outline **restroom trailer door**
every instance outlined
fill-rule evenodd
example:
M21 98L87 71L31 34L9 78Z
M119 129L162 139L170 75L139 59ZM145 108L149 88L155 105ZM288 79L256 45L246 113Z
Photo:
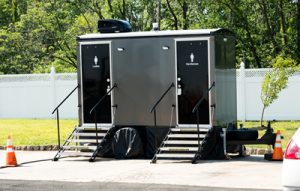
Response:
M80 44L81 78L81 92L82 116L84 124L91 124L95 123L94 119L94 113L90 114L90 111L103 95L105 95L107 91L111 86L110 71L111 71L110 66L111 61L110 56L110 42L83 42ZM111 101L111 95L107 95L103 101L97 108L97 123L102 124L112 124Z
M210 83L209 82L209 39L207 38L201 38L197 39L176 39L176 69L177 80L176 84L177 94L177 124L182 127L192 127L196 126L197 122L197 118L196 114L192 114L193 107L197 104L198 100L204 97L203 101L199 107L199 122L200 126L206 127L210 127L210 117L209 104L210 106L209 94L206 90L208 89Z

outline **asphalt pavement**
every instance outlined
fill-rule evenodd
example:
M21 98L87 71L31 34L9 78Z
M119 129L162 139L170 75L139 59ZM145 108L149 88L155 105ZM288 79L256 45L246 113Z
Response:
M231 188L217 187L193 186L174 185L160 184L152 184L130 183L106 182L70 182L48 181L43 181L9 180L0 180L0 189L4 191L59 191L83 191L87 190L92 191L96 190L99 191L142 191L140 190L147 191L183 191L181 190L188 191L267 191L269 190L263 189Z
M150 164L150 160L121 160L97 158L93 163L88 162L88 158L65 158L55 162L50 160L54 157L55 152L41 151L16 151L18 163L25 163L18 167L0 168L0 191L13 191L17 190L28 191L33 191L37 190L41 191L64 190L76 191L83 190L125 190L149 190L153 191L160 190L185 190L189 191L202 190L281 190L281 170L282 162L273 162L265 161L262 156L252 156L241 158L233 158L230 160L224 160L218 161L214 160L206 161L201 161L197 164L192 164L187 161L173 162L175 161L160 161L156 164ZM0 151L0 165L4 165L5 155L5 151ZM29 162L31 161L40 161L38 162Z

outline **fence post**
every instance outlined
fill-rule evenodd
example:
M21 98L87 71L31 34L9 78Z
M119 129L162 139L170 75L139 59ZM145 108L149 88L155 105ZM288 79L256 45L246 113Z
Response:
M51 69L50 73L51 87L52 103L52 107L51 111L52 110L56 107L56 87L55 78L56 74L55 67L52 66Z
M247 94L246 93L246 78L245 63L243 62L241 62L240 67L240 85L241 83L240 87L241 103L240 107L241 115L241 121L245 122L246 120L246 100L247 102L246 98Z

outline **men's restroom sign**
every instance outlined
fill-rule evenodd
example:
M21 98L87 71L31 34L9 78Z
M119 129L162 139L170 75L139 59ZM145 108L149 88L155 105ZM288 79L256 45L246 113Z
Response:
M195 56L193 52L191 52L189 58L190 58L190 62L188 62L184 65L189 66L197 66L200 64L196 62L194 62L195 58Z
M98 64L98 57L96 55L94 58L94 63L92 67L95 68L99 68L101 66L99 65Z

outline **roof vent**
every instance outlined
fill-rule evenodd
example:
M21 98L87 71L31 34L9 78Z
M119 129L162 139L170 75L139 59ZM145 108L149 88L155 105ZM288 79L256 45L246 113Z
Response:
M130 32L132 31L132 27L129 22L122 20L107 19L103 20L101 18L98 22L98 32L103 33L111 33L126 32Z

